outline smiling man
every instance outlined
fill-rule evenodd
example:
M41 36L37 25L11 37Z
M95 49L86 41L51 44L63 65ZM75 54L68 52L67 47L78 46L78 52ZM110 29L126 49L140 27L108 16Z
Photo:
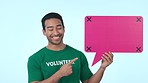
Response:
M109 66L113 61L113 55L111 52L107 52L103 54L102 59L102 63L100 67L97 72L93 75L89 68L87 60L84 54L80 51L70 46L63 43L63 39L65 30L64 22L63 21L62 16L57 13L52 13L54 12L46 14L44 17L43 17L41 22L42 22L43 29L42 31L45 37L46 35L48 42L47 46L44 47L37 52L30 56L28 60L28 83L80 83L80 81L83 83L99 83L101 80L104 72L107 66Z

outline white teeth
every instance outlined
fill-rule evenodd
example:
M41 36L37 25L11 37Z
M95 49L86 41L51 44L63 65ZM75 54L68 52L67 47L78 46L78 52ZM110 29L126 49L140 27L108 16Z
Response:
M53 37L54 40L58 40L59 39L59 35L58 37Z

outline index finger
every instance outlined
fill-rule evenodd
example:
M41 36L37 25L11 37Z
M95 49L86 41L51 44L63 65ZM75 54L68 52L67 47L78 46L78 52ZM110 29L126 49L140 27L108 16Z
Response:
M109 59L113 60L113 54L109 51L110 52L105 52L105 53Z
M74 62L79 58L75 58L68 63L70 65L74 63L72 62Z

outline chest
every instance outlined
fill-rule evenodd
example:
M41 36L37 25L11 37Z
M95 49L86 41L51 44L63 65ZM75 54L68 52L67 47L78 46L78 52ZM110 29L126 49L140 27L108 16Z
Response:
M78 60L73 63L72 65L72 69L73 73L71 75L72 77L79 76L80 76L81 63L81 59L80 61L79 56L75 55L71 55L73 54L69 55L54 55L56 56L52 55L48 55L45 57L44 58L41 64L41 68L43 75L44 79L47 79L48 78L58 71L61 67L63 65L68 63L73 59L77 57L78 57Z

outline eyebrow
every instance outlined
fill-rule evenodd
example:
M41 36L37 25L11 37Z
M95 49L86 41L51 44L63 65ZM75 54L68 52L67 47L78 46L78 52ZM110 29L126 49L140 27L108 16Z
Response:
M47 26L47 28L53 28L53 26L49 26L51 25ZM57 26L62 26L62 24L59 24L55 26L59 27Z
M58 24L57 26L62 26L62 24Z
M53 26L49 26L46 28L53 28Z

